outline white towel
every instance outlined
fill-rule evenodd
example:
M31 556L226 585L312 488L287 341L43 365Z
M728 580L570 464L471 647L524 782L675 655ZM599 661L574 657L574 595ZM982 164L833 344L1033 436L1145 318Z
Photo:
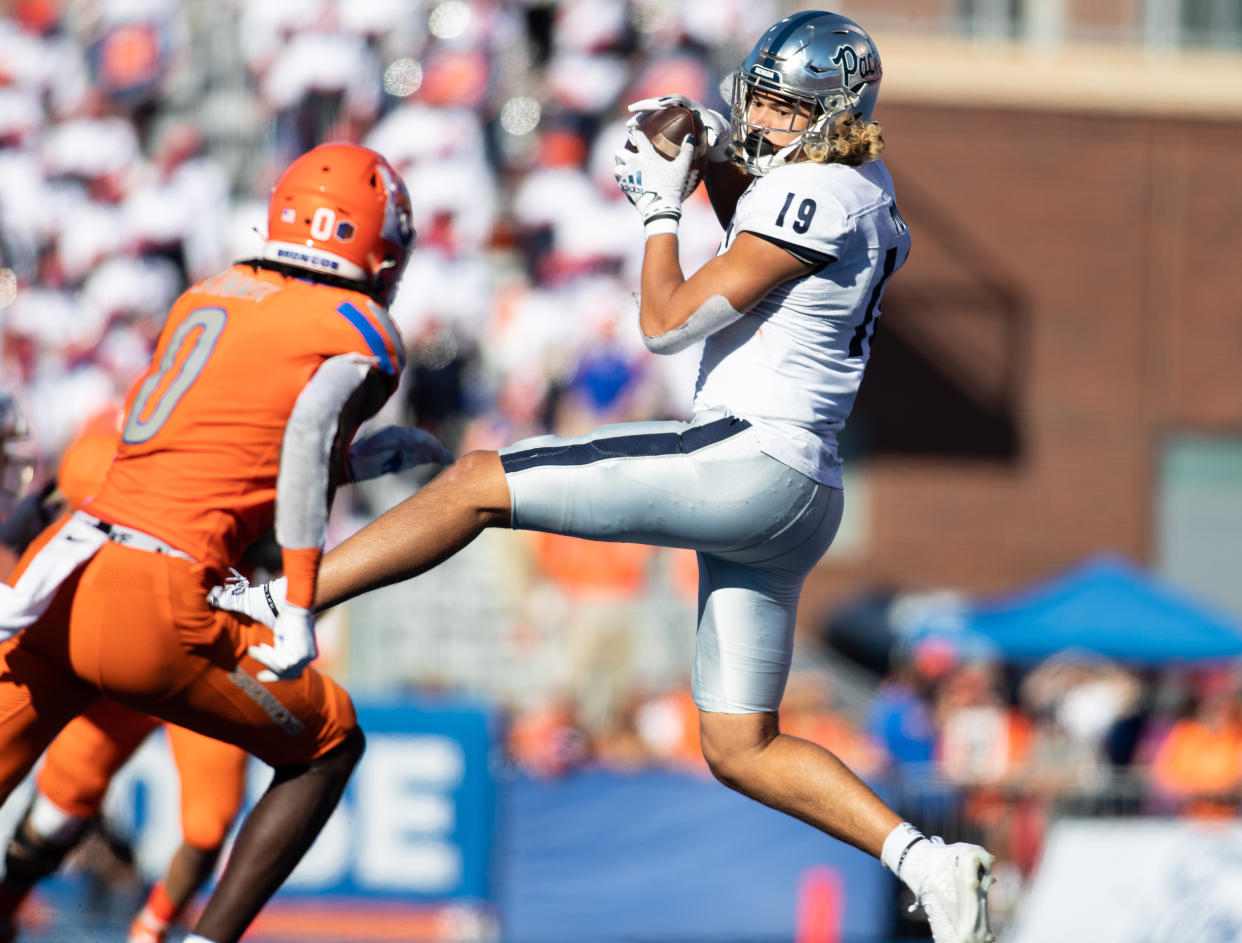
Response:
M64 526L37 554L14 586L0 583L0 641L8 639L24 630L43 614L59 586L75 571L95 554L109 537L89 523L90 519L78 512Z

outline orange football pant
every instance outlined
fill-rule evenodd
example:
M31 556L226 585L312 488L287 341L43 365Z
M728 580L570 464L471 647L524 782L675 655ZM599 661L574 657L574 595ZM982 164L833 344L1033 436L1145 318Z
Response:
M107 699L101 699L64 729L49 746L36 780L38 791L65 812L85 819L98 814L110 781L160 722ZM237 747L176 726L167 726L165 730L180 779L180 811L184 841L204 851L221 847L243 801L248 754Z
M200 564L109 542L60 587L43 616L21 634L0 645L0 799L8 796L59 731L103 695L132 709L236 745L274 767L306 763L337 747L357 724L349 694L330 679L309 668L298 679L262 685L254 676L264 667L246 653L250 645L272 642L267 627L208 606L204 595L220 574ZM11 579L15 581L36 547L31 548Z

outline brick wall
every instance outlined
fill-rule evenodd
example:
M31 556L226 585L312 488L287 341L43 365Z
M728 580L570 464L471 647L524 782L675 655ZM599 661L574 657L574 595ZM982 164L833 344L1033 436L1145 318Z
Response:
M913 589L949 586L986 593L1014 588L1103 549L1150 561L1155 474L1163 434L1191 430L1242 435L1242 122L919 106L884 106L889 165L914 241L910 261L888 288L871 366L856 409L854 468L865 476L866 532L855 554L827 560L809 580L802 616L814 622L849 595L879 583ZM935 441L951 443L937 455Z

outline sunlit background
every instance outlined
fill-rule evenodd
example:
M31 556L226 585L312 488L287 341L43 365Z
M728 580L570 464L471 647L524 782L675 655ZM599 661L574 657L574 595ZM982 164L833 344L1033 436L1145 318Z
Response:
M1111 941L1242 940L1242 579L1242 4L1237 0L871 0L835 6L873 33L885 67L877 115L914 250L888 291L867 377L845 437L847 508L841 536L807 584L782 727L832 748L919 826L987 844L999 857L992 910L1002 941ZM267 190L288 160L323 140L354 140L384 153L409 183L420 240L391 311L411 354L400 390L376 421L419 424L461 453L544 432L575 434L607 422L687 416L697 352L653 358L635 329L641 224L611 178L629 101L677 91L725 110L720 86L768 24L805 5L756 0L510 2L377 0L17 0L0 5L0 379L27 417L37 488L81 428L124 398L179 291L261 245ZM346 605L321 620L322 663L360 701L373 748L339 818L253 939L603 941L882 943L928 936L880 866L711 782L699 757L687 679L694 641L693 555L531 534L491 533L432 573ZM129 902L176 843L176 781L161 741L151 742L113 791L112 826L137 854L132 872L84 857L35 904L31 939L121 939ZM425 469L341 492L333 511L334 543L427 480ZM722 232L701 190L688 202L681 231L682 264L691 271L714 254ZM288 916L329 900L345 924Z

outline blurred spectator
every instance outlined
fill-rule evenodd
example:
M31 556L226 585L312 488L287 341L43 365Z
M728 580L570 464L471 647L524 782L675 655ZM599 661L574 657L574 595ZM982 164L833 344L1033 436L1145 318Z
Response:
M626 56L634 47L634 37L626 4L620 0L570 0L556 5L552 55L546 67L547 92L552 102L568 112L586 116L598 116L615 103L629 80L630 72Z
M375 55L359 37L326 29L297 33L281 47L263 69L260 90L261 101L273 116L273 156L277 164L283 163L319 143L336 140L358 142L378 114L380 103L380 67Z
M174 0L101 0L94 8L95 17L87 39L86 53L92 87L112 105L124 112L133 123L141 139L145 140L152 120L158 110L161 95L171 74L183 57L187 33L180 5Z
M135 250L145 256L159 256L176 265L183 287L208 275L230 260L225 241L226 216L220 211L229 203L230 183L223 167L206 152L206 142L198 127L189 121L173 120L162 124L156 132L151 162L145 173L137 179L124 204L128 233Z
M1032 736L1032 723L1021 710L1007 701L1002 690L1000 666L990 661L972 661L960 665L947 675L938 692L935 713L939 730L938 767L944 776L962 789L961 819L1002 862L1014 861L1025 834L1025 808L1010 800L1029 760Z
M607 721L594 738L593 745L596 758L603 767L621 772L632 772L649 767L657 761L655 752L640 731L639 715L647 702L644 693L638 689L632 689L626 692Z
M1050 658L1030 672L1020 684L1020 701L1032 724L1029 750L1007 816L1006 855L1021 877L1029 876L1036 866L1044 834L1055 803L1072 799L1082 809L1084 800L1099 797L1109 783L1106 740L1113 727L1137 706L1138 683L1131 673L1101 658L1070 652Z
M635 723L640 738L645 743L654 762L671 767L690 770L706 775L708 770L701 751L698 713L688 684L656 695L645 700L636 712Z
M589 741L578 721L576 706L572 699L562 696L553 696L537 707L521 712L513 719L509 729L509 754L522 771L535 778L553 778L565 775L585 763L589 756Z
M825 672L803 670L791 672L780 708L780 728L782 732L814 743L828 750L859 776L873 781L884 767L885 757L882 747L834 706L831 679Z
M936 760L938 736L931 709L936 684L956 665L956 653L946 643L933 639L908 651L899 651L894 657L894 667L879 686L869 706L866 721L866 731L884 750L894 772L900 775L905 772L926 774Z
M30 93L55 118L60 118L75 110L91 86L80 40L64 30L64 3L59 0L17 0L12 6L12 16L0 19L0 86L14 87Z
M1138 680L1132 673L1101 658L1068 653L1047 660L1028 675L1021 684L1021 702L1035 723L1026 778L1029 785L1042 794L1053 795L1057 792L1099 788L1105 782L1109 735L1119 723L1137 710L1141 692Z
M638 605L640 591L645 587L656 548L637 544L587 541L539 532L528 533L536 577L549 581L565 601L559 616L563 626L569 693L577 707L584 728L591 732L601 731L618 709L626 691L638 680L634 648L640 611Z
M1158 805L1181 809L1196 816L1216 818L1236 816L1242 799L1242 692L1235 677L1226 668L1206 673L1201 679L1186 715L1174 724L1156 750L1151 767L1151 777Z
M1015 775L1026 760L1031 733L1029 720L1018 710L1007 704L1002 694L998 665L988 662L971 662L955 668L946 678L938 693L936 712L940 733L938 763L943 773L954 782L970 786L990 786L1000 784Z

